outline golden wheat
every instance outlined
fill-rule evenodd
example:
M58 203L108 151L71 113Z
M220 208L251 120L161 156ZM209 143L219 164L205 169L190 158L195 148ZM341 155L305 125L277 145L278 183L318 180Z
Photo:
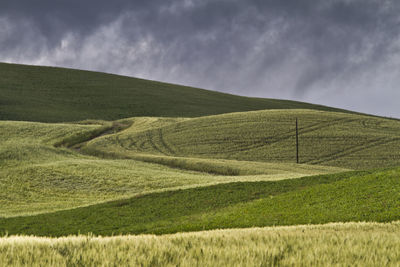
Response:
M400 262L400 222L383 224L377 223L339 223L319 225L220 230L190 233L183 233L161 236L150 235L105 237L83 236L73 236L58 238L43 238L28 236L13 236L0 238L0 266L163 266L304 266L398 266Z

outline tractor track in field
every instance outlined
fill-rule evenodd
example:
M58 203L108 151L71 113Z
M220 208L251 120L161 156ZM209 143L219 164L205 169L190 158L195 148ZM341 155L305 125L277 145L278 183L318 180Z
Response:
M224 153L233 153L252 150L271 145L294 138L295 138L294 130L289 132L284 133L282 137L276 138L277 137L266 138L262 138L256 141L253 141L251 145L240 146L236 148L238 149L223 150ZM339 119L318 123L303 127L299 129L299 135L308 133L312 132L341 123L347 123L352 122L358 119L348 119L342 118ZM195 144L221 144L221 142L198 142ZM206 153L197 153L200 154L208 154ZM247 144L249 142L245 142Z
M117 144L123 148L128 149L133 149L139 151L145 151L150 148L155 152L165 156L172 156L177 154L176 150L181 146L190 145L220 145L220 147L208 152L198 152L197 155L214 154L216 155L222 153L229 159L238 153L245 151L249 151L269 146L292 139L295 135L294 130L288 131L280 135L255 139L246 139L248 140L239 139L233 140L228 137L219 136L217 140L211 140L200 142L179 143L178 146L171 146L165 139L163 128L161 127L146 131L142 133L143 139L129 137L128 140L121 140L118 135L115 138ZM357 144L350 145L349 147L320 156L318 159L309 159L302 162L308 164L321 164L354 154L377 146L400 141L400 136L389 137L389 136L374 139ZM97 138L104 136L118 133L130 127L131 124L113 123L107 127L107 124L95 130L89 134L82 134L82 137L75 137L75 139L66 139L53 146L57 147L63 146L83 153L80 148L88 142ZM350 123L359 120L350 118L341 118L332 120L313 123L299 128L299 134L301 135L313 132L329 127L340 124L347 125ZM381 124L368 121L359 121L363 128L372 129L378 129Z
M158 130L159 139L162 146L166 149L170 156L171 155L176 155L175 151L168 145L164 139L163 135L162 130L160 127Z
M303 162L303 163L310 164L314 164L318 165L319 164L328 162L343 157L362 151L376 146L381 145L387 144L393 142L400 141L400 137L396 137L398 138L392 138L388 139L386 138L382 138L376 139L372 141L366 142L356 145L353 146L349 148L345 149L323 156L322 156L317 160L312 160Z
M98 129L94 130L87 136L87 134L81 134L81 136L77 136L72 139L71 138L67 138L56 143L53 146L57 148L60 147L64 147L80 152L82 146L91 141L95 139L100 137L117 133L122 131L130 127L131 125L130 123L126 124L118 123L113 123L109 126L103 126Z
M349 148L334 152L321 157L317 160L309 160L302 162L308 164L319 164L335 160L339 158L347 156L376 146L383 145L393 142L400 141L400 136L395 137L390 138L386 137L380 138L370 141L364 142L360 144L354 145ZM367 123L365 119L359 122L364 128L371 129L378 129L382 123L380 122L373 125Z
M166 155L166 153L165 153L154 143L153 138L153 134L151 132L153 131L149 131L146 133L146 137L151 147L158 152L164 155Z
M141 148L143 152L144 150L144 145L148 142L153 149L158 152L164 155L174 155L176 154L174 150L168 145L164 139L163 135L162 130L160 127L159 129L153 130L146 132L146 140L141 143ZM155 142L154 138L157 138L159 142ZM155 135L154 132L158 132Z
M165 141L162 128L146 131L145 136L145 140L136 142L130 139L129 149L133 148L140 151L146 151L146 144L149 144L154 151L164 155L176 155L176 151ZM233 145L231 144L229 149L221 150L225 153L232 154L243 151L247 151L256 149L271 145L294 138L293 130L285 133L278 138L274 137L261 138L258 140L239 140L233 141ZM347 123L357 120L353 119L340 118L334 120L316 123L303 127L299 129L300 134L304 134L319 130L320 129L341 123ZM212 144L216 145L226 143L228 140L232 142L229 138L225 138L222 140L214 141L196 142L196 146L201 144L208 145ZM199 152L198 155L209 154L209 152L205 153ZM155 136L154 131L158 131ZM155 138L159 140L156 142ZM190 142L189 145L194 143ZM213 125L207 127L213 127ZM185 145L184 143L179 145Z

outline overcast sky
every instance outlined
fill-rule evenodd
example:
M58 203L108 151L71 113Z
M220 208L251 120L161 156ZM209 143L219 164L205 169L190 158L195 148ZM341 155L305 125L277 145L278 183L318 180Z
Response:
M30 64L59 66L102 71L187 85L248 96L292 99L334 106L364 112L400 118L400 1L394 0L178 0L0 0L0 61Z

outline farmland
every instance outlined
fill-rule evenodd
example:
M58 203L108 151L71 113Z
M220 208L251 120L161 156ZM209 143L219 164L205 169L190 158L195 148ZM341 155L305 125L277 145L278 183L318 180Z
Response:
M149 154L161 156L171 156L228 159L263 162L281 162L292 163L296 161L295 119L299 119L300 157L300 163L325 165L346 168L359 169L398 166L400 162L400 125L399 121L359 115L308 110L269 110L240 113L234 113L190 119L175 122L151 123L144 124L142 120L135 120L129 129L116 134L92 140L83 148L90 152L113 152L117 155L132 156L138 158L137 154ZM158 159L153 157L154 162Z
M229 160L217 162L206 160L201 161L208 168L226 169L232 174L228 175L216 175L208 172L184 170L164 165L128 159L105 159L81 154L76 151L58 145L66 142L65 140L78 140L89 137L105 127L104 125L60 124L50 124L27 122L0 122L1 135L0 152L0 182L3 189L0 193L0 216L11 216L38 213L76 207L155 191L202 185L240 181L252 181L273 180L344 171L342 169L322 166L304 165L298 168L295 164L277 163L249 163ZM231 170L236 170L246 175L233 175ZM247 175L256 173L258 175Z
M91 233L98 235L127 234L131 233L138 234L144 233L161 234L188 231L196 231L212 229L279 225L314 224L333 222L368 221L386 222L400 219L400 169L366 172L352 172L343 174L315 176L266 182L248 182L232 183L147 194L127 199L113 201L81 208L29 216L0 219L0 233L23 234L46 236L62 236L80 233L84 234Z
M398 244L400 213L400 120L380 117L294 101L242 97L193 88L108 74L57 68L0 64L0 249L0 265L57 265L62 266L96 264L108 255L105 265L196 265L231 265L235 263L261 265L297 265L300 258L303 265L393 265L400 260ZM298 123L299 164L296 163L296 119Z
M384 224L374 223L354 223L302 226L258 228L208 231L193 233L182 233L170 235L158 236L149 235L104 237L82 236L73 236L58 238L43 238L24 236L7 237L0 240L0 265L12 265L19 266L29 262L31 266L62 266L93 265L112 266L116 265L135 266L229 266L237 265L244 266L274 266L278 265L291 266L346 266L350 265L369 266L396 266L400 259L400 241L399 236L400 226L398 222ZM130 258L126 255L136 255Z
M95 72L51 67L30 66L24 65L0 63L0 120L11 120L49 122L66 122L92 119L113 120L136 116L173 117L194 117L232 112L269 109L293 109L303 108L342 111L339 109L294 101L243 97L195 88L134 78Z

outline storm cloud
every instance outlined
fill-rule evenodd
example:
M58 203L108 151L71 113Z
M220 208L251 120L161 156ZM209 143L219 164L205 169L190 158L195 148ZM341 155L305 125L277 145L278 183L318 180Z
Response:
M102 71L194 86L243 95L301 100L387 116L400 117L399 101L400 97L400 2L396 0L253 0L138 0L88 1L38 0L0 1L0 61L20 63L69 67Z

